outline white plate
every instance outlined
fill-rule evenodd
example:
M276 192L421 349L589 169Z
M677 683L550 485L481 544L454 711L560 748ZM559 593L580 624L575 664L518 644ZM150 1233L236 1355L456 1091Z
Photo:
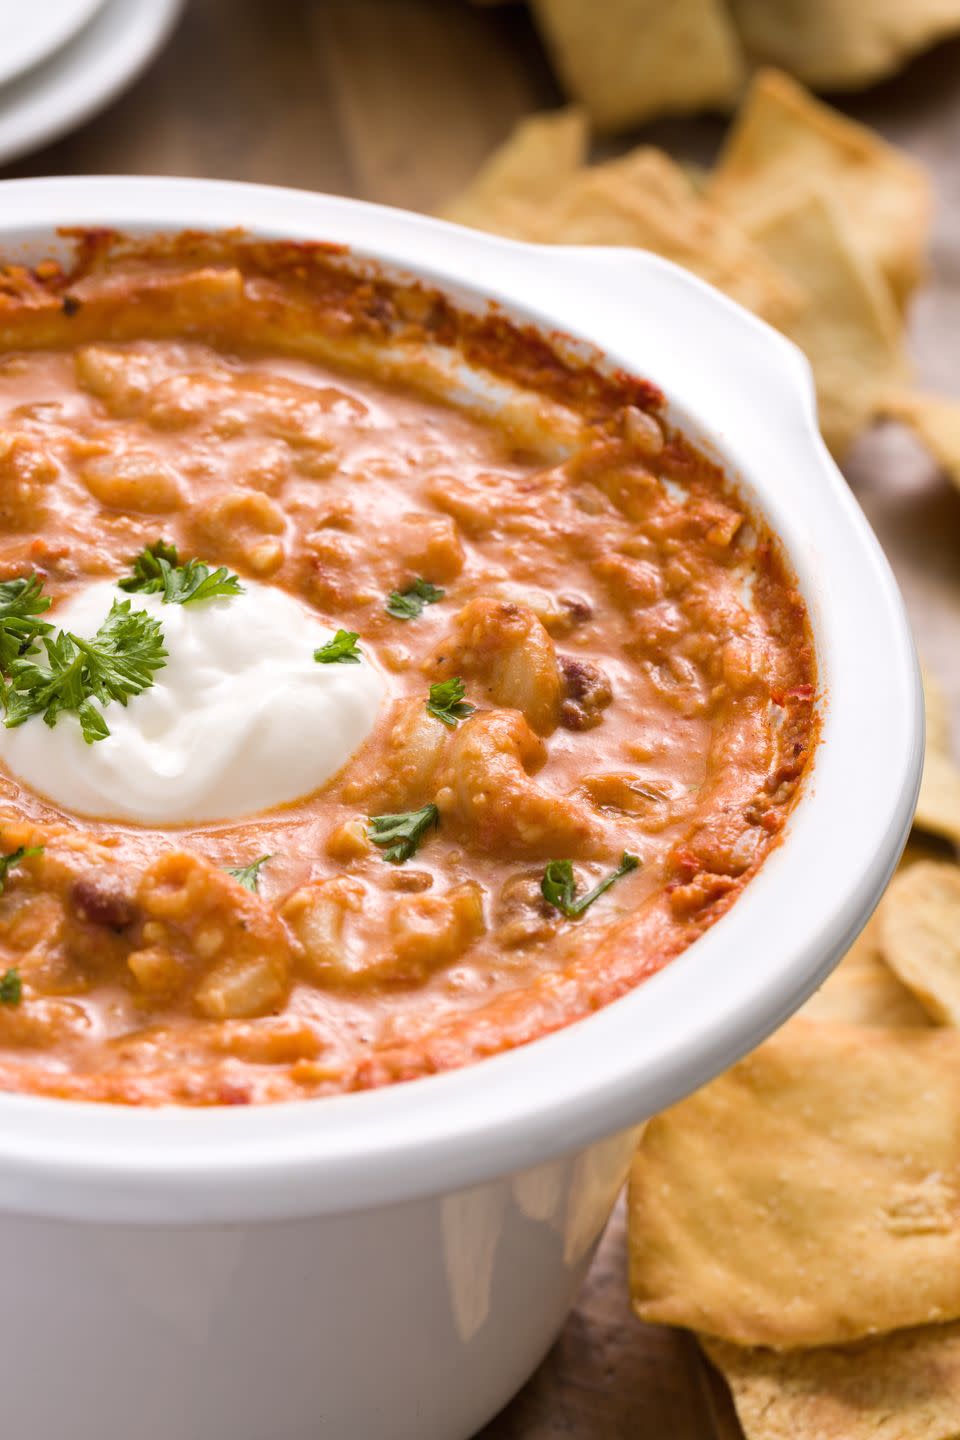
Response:
M0 87L51 56L73 38L103 5L105 0L33 0L33 4L21 0L0 0Z
M178 0L101 0L89 24L76 35L74 41L38 68L0 91L0 165L47 143L86 120L113 100L142 70L166 40L184 3ZM40 9L54 4L56 0L19 0Z

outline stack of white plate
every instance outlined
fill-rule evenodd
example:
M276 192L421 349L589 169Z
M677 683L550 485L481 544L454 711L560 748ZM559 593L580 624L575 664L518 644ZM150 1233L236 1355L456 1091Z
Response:
M0 0L0 165L49 142L93 116L133 80L167 39L184 0Z

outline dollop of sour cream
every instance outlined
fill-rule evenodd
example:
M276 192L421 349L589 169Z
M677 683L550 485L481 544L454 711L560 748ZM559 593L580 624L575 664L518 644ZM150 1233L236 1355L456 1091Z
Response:
M75 714L61 714L52 729L37 715L16 728L0 727L0 761L22 782L60 807L85 816L147 824L174 825L247 816L300 798L319 788L345 764L374 727L387 688L363 642L361 664L316 663L313 653L335 634L282 589L245 580L240 595L186 604L163 603L159 594L124 594L111 582L95 583L43 617L59 627L90 638L103 622L117 598L160 619L167 656L151 687L122 704L114 701L103 708L110 736L87 745Z

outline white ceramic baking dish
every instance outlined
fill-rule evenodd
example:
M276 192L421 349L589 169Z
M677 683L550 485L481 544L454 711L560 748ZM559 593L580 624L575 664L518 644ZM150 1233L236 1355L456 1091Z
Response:
M242 1110L134 1110L0 1095L0 1353L4 1354L3 1434L23 1440L448 1440L464 1440L510 1398L546 1351L569 1309L624 1178L636 1124L716 1074L782 1022L824 977L872 911L898 856L912 816L921 762L922 703L915 656L901 600L883 554L818 435L810 373L799 352L765 325L686 273L645 252L524 246L403 212L295 191L197 181L97 178L5 182L0 187L0 254L50 255L57 225L112 225L129 232L241 226L264 236L338 241L461 296L495 300L516 316L593 341L614 363L650 378L666 392L675 418L709 442L783 539L811 611L824 694L822 743L786 837L730 912L662 973L592 1018L519 1050L457 1072L373 1093Z

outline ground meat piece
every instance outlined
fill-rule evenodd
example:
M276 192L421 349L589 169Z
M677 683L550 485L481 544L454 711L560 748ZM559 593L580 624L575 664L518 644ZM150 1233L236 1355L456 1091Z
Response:
M569 628L572 628L593 618L593 608L589 601L580 595L572 594L558 596L558 605L568 620Z
M71 897L76 916L83 921L116 929L124 927L132 923L139 913L133 894L133 885L121 871L98 869L82 874L73 884Z
M544 939L553 934L557 927L558 912L543 897L541 887L542 870L513 875L502 886L495 905L495 926L498 943L506 950L512 950Z
M568 656L558 656L565 692L560 708L560 724L569 730L581 731L593 728L601 722L601 712L612 701L612 690L609 681L603 671L592 663Z

